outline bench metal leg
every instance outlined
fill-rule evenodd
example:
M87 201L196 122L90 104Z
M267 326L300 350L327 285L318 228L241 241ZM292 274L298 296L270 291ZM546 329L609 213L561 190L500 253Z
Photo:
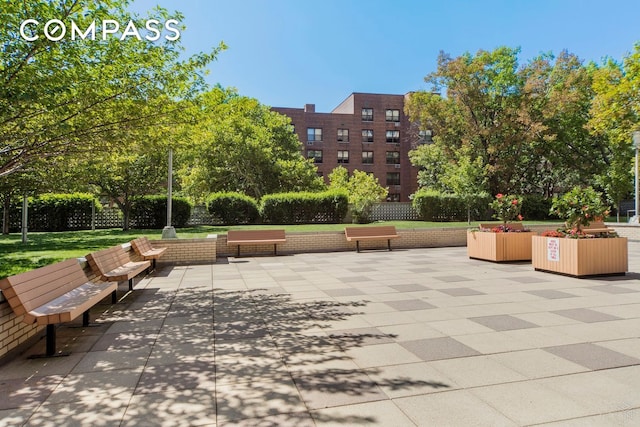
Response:
M88 310L84 312L83 313L83 326L85 327L89 326L89 312Z
M46 356L53 356L56 352L56 340L55 325L49 323L46 327Z
M240 257L240 245L237 245L237 257Z
M274 256L278 255L277 254L277 244L274 244Z
M29 359L33 359L55 357L59 357L68 356L70 353L56 352L56 333L54 324L47 324L46 327L46 348L44 354L32 355L27 358Z
M134 290L133 289L133 278L131 278L128 280L129 290L130 291Z
M117 294L115 290L114 290L111 295L111 300L112 304L116 304L117 302Z
M359 244L359 240L356 240L356 247L358 254L360 251Z
M390 239L388 239L388 250L391 251L392 251L390 241Z

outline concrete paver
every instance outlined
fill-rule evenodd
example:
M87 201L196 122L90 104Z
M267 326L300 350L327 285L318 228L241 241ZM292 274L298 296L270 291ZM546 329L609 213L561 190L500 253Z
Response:
M640 415L640 242L629 242L629 274L623 277L578 279L534 271L528 263L500 264L467 259L465 248L448 248L308 254L286 256L229 258L210 265L164 267L137 282L134 291L126 294L123 282L120 302L95 306L91 314L98 327L87 328L64 324L58 328L58 348L72 353L67 357L28 360L27 355L43 353L44 339L0 368L0 426L24 425L219 426L350 426L354 425L409 426L639 425Z

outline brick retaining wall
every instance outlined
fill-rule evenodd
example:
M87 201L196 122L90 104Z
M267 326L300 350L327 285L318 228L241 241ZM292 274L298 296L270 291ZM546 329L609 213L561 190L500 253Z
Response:
M158 265L167 264L203 264L215 262L217 256L216 235L212 235L206 238L182 239L150 240L152 247L167 247L167 251L163 255L157 262Z
M614 229L620 237L625 237L629 240L640 241L640 225L636 224L620 223L606 223L607 226Z

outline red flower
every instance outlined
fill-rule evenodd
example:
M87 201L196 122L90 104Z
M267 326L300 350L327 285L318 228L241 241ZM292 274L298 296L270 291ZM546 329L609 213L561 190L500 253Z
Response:
M519 214L517 217L519 221L522 221L523 220L523 216Z
M512 201L512 205L516 205L518 204L518 200L517 199L513 199Z
M499 192L496 196L497 199L501 199L503 196L504 195L500 193Z

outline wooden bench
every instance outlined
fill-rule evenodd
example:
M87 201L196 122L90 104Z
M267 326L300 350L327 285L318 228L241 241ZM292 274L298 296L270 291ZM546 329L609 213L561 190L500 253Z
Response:
M147 237L141 237L130 241L131 245L135 252L145 260L151 260L153 270L156 266L156 260L160 258L168 248L162 247L154 248L151 244Z
M116 296L117 284L105 282L94 283L88 280L77 259L68 260L9 277L0 281L0 288L16 316L23 316L23 322L30 324L46 325L46 352L44 356L65 355L61 353L56 354L56 345L55 324L71 321L83 314L83 326L89 326L89 309L111 294L112 303L116 303Z
M230 230L227 234L227 245L237 245L237 256L240 257L240 246L245 245L274 244L274 255L277 255L277 243L286 243L285 230L281 229L276 229L274 230Z
M121 246L116 246L88 254L86 258L94 272L106 281L113 282L128 280L129 290L133 290L133 278L140 273L150 268L151 264L149 260L141 261L130 261L129 257Z
M357 252L360 252L359 242L362 240L381 240L386 239L388 244L388 250L392 251L390 241L392 239L401 237L396 232L395 226L365 226L363 227L345 227L344 231L347 241L356 241L356 248Z
M609 233L615 232L614 231L614 230L606 226L603 221L594 221L589 224L589 225L581 227L581 230L588 234Z
M521 231L525 231L523 224L519 222L515 222L511 223L507 223L507 226L513 230ZM478 226L482 229L488 229L490 230L495 227L498 227L505 224L501 223L484 223L486 224L481 224Z

